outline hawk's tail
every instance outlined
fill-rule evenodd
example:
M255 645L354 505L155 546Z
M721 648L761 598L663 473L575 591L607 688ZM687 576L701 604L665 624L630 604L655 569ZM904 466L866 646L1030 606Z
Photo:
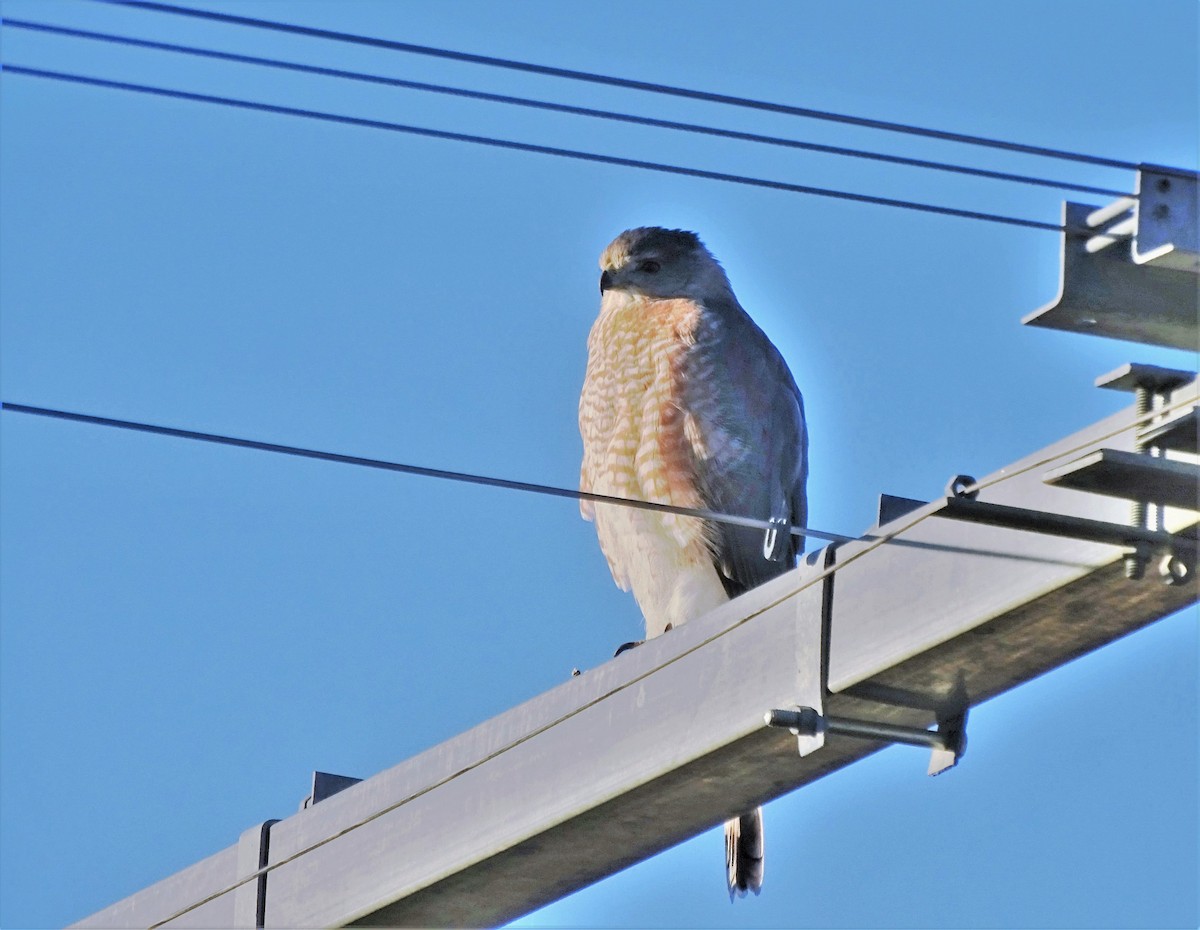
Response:
M725 823L727 876L728 886L731 902L735 895L742 897L749 891L759 894L762 886L764 866L763 845L763 820L761 807Z

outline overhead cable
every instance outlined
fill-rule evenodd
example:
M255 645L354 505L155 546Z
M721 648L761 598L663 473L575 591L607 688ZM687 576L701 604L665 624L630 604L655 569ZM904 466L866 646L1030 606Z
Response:
M94 425L295 456L452 481L527 492L563 498L629 507L764 530L778 529L780 525L766 520L700 509L626 498L548 485L394 462L371 458L315 450L280 444L34 406L5 402L1 405L3 410ZM840 542L851 541L853 537L792 525L790 534Z
M27 76L258 111L487 146L738 184L754 187L891 207L1060 233L1068 230L1061 224L805 185L582 151L318 111L112 80L3 63L3 74Z
M526 492L555 497L628 507L765 530L779 529L779 525L768 520L597 493L543 484L402 463L191 430L3 401L0 410L93 425L269 452L457 482ZM963 488L962 493L973 494L984 488L1000 484L1030 470L1044 467L1153 421L1177 409L1195 403L1194 398L1186 398L1167 406L1151 410L1115 427L1102 435L1090 437L1074 446L1056 451L1045 458L1021 468L1007 470L989 480L976 482ZM790 534L838 542L850 542L857 538L807 527L791 526Z
M914 158L650 117L386 76L203 48L19 19L5 18L5 28L21 29L225 61L458 97L723 138L960 174L984 178L1114 197L1131 197L1126 191L923 159Z
M1136 170L1139 166L1132 162L1020 143L808 108L603 74L520 61L320 28L175 5L151 0L96 0L105 3L237 25L367 46L475 64L691 99L942 140L1126 170Z

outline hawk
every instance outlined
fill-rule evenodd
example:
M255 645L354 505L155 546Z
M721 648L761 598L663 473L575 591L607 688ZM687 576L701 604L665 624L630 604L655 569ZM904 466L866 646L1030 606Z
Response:
M769 520L781 525L781 531L757 529L603 503L581 502L582 515L595 523L600 544L617 586L633 594L645 618L647 638L657 636L792 568L802 540L782 528L806 524L807 438L801 393L780 353L738 303L724 270L695 233L647 226L621 233L600 255L601 309L588 338L589 356L578 414L584 449L580 486L583 491ZM763 873L762 821L760 808L726 823L726 862L730 896L760 891Z

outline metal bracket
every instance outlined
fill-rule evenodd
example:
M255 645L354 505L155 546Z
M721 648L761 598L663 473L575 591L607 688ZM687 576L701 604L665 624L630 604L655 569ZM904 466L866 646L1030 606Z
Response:
M306 809L347 788L362 781L362 779L354 777L314 771L312 782L313 786L310 795L302 800L299 810Z
M925 747L932 749L928 771L928 775L936 775L956 765L965 752L967 711L965 707L956 713L939 719L937 729L931 730L820 714L815 708L802 706L794 709L773 709L764 714L764 721L768 727L785 728L797 736L815 736L826 733Z
M857 720L824 714L824 702L828 692L828 646L831 628L835 575L824 578L820 596L820 609L816 612L810 599L797 602L797 677L794 698L799 702L790 709L772 709L763 714L767 727L788 729L797 739L799 756L806 756L824 747L826 732L928 747L932 750L928 773L934 775L954 766L962 755L966 746L965 725L969 700L961 680L951 694L932 699L894 688L859 697L887 705L933 710L938 727L935 731L886 723ZM824 568L831 569L836 563L836 544L809 555L806 560L812 565L820 559ZM903 506L902 500L882 495L880 507Z
M1054 301L1021 319L1026 324L1195 351L1200 348L1199 305L1197 283L1200 264L1197 217L1198 173L1143 164L1139 169L1137 196L1121 198L1104 207L1064 202L1060 292Z
M1139 167L1137 204L1134 209L1135 230L1132 258L1138 264L1153 264L1194 273L1200 272L1200 182L1196 173L1160 166L1143 164Z
M926 501L886 494L880 494L879 499L877 525L881 526L900 518L924 506Z

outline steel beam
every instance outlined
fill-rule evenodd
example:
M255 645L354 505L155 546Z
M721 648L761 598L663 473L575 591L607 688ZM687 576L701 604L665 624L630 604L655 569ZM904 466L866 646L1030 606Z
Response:
M936 501L895 515L856 541L811 554L796 570L456 737L270 827L263 922L266 927L364 925L483 926L514 918L873 752L879 744L832 730L798 737L764 724L764 712L807 706L831 719L875 721L881 734L893 727L925 728L1195 601L1198 587L1124 578L1121 545L942 518ZM240 857L236 846L83 921L79 926L244 926L260 876L247 841ZM1044 484L1044 473L1060 461L1102 448L1133 449L1132 413L1126 410L982 480L979 501L1107 523L1122 523L1128 505L1110 498ZM1167 402L1182 417L1197 404L1194 384L1173 391ZM1165 532L1195 528L1196 512L1166 510Z

